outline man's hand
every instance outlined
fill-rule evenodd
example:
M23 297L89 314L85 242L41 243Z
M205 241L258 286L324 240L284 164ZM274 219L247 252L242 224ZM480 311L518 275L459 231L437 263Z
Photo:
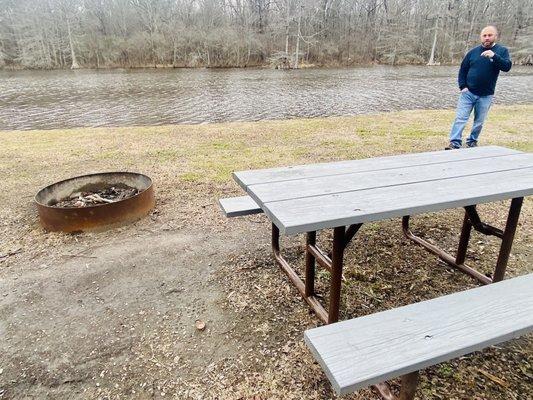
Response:
M468 88L466 87L462 89L461 92L464 93L468 91Z
M482 58L483 57L486 57L492 59L495 53L491 50L487 50L481 53Z

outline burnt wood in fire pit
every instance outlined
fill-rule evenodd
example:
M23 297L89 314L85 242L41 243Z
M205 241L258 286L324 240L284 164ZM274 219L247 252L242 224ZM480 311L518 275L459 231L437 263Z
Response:
M139 193L138 189L124 185L125 187L112 186L98 191L84 192L76 192L72 194L67 198L63 199L52 205L54 207L74 208L75 207L86 207L91 205L100 204L111 203L135 196Z

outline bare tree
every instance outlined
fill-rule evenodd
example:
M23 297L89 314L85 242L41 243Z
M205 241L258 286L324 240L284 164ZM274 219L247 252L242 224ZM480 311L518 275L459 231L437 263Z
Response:
M428 62L427 65L431 66L436 65L435 58L435 52L437 41L438 31L438 27L439 17L438 15L433 19L435 19L434 34L433 43L431 49L430 57Z
M502 39L510 48L516 61L527 61L533 58L532 38L533 2L526 0L509 0L497 2L493 0L38 0L0 0L0 68L69 68L86 67L201 66L218 67L263 65L273 58L284 59L287 67L300 68L304 62L322 65L345 65L371 62L395 64L414 63L455 63L477 40L477 32L486 24L495 24L499 27Z

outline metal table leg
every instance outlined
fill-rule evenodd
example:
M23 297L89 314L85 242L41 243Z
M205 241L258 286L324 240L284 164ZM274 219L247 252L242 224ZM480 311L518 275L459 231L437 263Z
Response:
M315 272L315 257L309 252L308 247L316 245L316 231L312 231L307 234L306 247L305 285L305 297L313 296L315 294L314 290Z
M341 288L343 277L342 272L344 251L347 245L360 228L362 224L352 225L347 229L343 226L334 228L334 234L332 254L331 258L316 246L316 231L307 232L305 263L305 282L300 278L282 255L280 247L280 232L276 225L272 223L272 247L275 259L278 264L287 275L305 300L316 313L319 318L326 324L338 321L339 315ZM316 264L330 271L331 275L330 295L328 311L322 306L315 293L315 274Z
M319 318L325 323L328 323L328 314L315 295L306 296L306 286L282 255L280 249L280 235L279 230L275 224L272 224L272 247L275 259L278 264L286 274L309 305L316 313Z
M481 221L474 206L469 206L465 207L465 216L456 257L455 258L441 249L413 234L409 228L409 222L410 216L404 216L402 220L403 231L406 237L425 248L425 249L434 254L449 265L475 278L484 284L487 284L503 280L514 238L523 201L523 197L512 199L504 232ZM501 239L502 241L494 274L492 278L488 277L464 264L469 240L472 228L483 234L495 236Z
M340 304L341 286L343 263L343 258L345 246L345 226L334 228L333 246L332 253L332 264L329 306L328 323L333 323L338 321Z
M503 280L511 250L514 238L523 201L523 197L519 198L515 198L512 200L507 220L505 229L503 233L502 243L498 257L495 272L493 278L493 282L497 282Z

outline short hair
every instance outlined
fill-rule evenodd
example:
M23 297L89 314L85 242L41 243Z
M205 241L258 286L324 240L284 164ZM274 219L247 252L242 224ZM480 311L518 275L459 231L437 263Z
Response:
M485 26L482 30L482 31L487 28L491 28L495 30L496 36L499 36L499 32L498 28L494 25L489 25Z

